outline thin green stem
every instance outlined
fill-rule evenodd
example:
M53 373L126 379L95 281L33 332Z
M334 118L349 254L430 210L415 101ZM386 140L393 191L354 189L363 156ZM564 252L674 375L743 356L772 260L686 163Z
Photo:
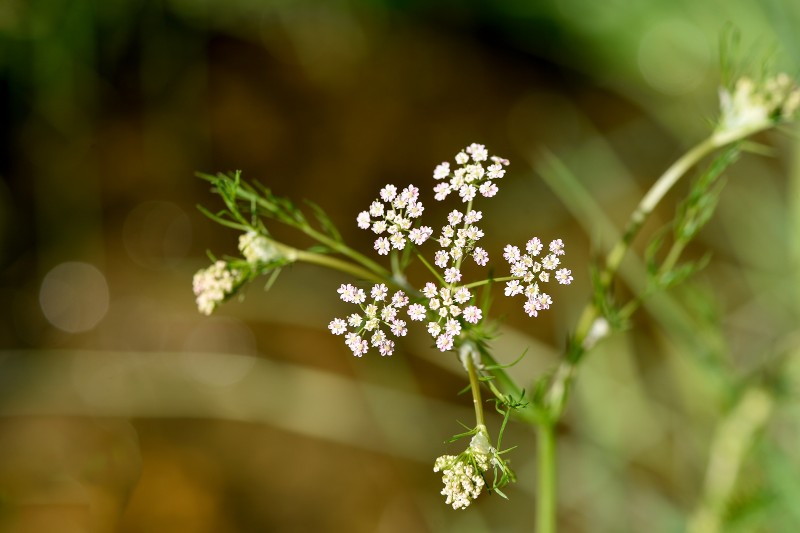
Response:
M476 420L476 424L485 428L485 422L483 406L480 389L480 381L475 364L475 360L480 354L472 342L468 341L460 347L460 356L462 363L467 371L469 378L470 386L472 394Z
M284 250L285 255L291 259L334 269L352 275L358 279L368 280L376 283L387 282L391 282L393 278L389 277L385 278L356 264L348 262L332 256L291 248L282 244L282 248L290 249L288 251Z
M416 254L417 257L436 278L438 282L442 285L447 285L443 278L435 268L418 252Z
M549 421L537 426L537 460L538 466L536 514L536 533L556 533L556 491L557 487L556 478L556 453L554 424Z
M504 276L506 277L493 278L489 278L464 285L462 286L469 289L493 283L514 280L518 280L523 278L511 276Z
M714 151L727 145L741 140L774 125L770 120L736 129L715 131L711 136L697 144L672 164L658 179L644 196L630 217L627 228L622 237L607 255L604 268L599 276L599 292L607 292L617 271L633 240L647 218L680 178L700 161ZM588 334L592 325L599 315L599 310L593 300L584 308L576 328L575 341L580 346Z

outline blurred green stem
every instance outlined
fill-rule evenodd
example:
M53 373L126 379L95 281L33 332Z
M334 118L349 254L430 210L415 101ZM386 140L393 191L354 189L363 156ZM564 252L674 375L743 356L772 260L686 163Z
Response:
M536 519L536 533L555 533L556 529L556 463L555 429L553 421L548 421L537 426L537 457L538 469Z
M616 273L634 238L638 233L647 218L676 183L682 177L701 160L716 150L773 126L773 121L764 121L736 129L715 131L712 135L692 148L670 166L658 179L642 199L630 217L627 227L622 237L607 255L604 267L599 276L599 285L596 292L607 293ZM599 316L599 311L593 299L585 308L579 320L574 341L579 351L576 355L578 360L585 350L582 346L594 322Z
M724 515L734 491L738 475L742 467L746 453L753 443L757 434L767 422L774 406L774 401L771 395L761 387L756 386L747 389L737 404L718 426L711 444L702 502L691 518L687 529L688 533L717 533L724 530Z

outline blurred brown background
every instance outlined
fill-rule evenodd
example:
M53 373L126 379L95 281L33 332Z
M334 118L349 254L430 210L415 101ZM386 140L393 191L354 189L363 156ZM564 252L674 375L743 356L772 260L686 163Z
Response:
M445 508L433 459L460 446L443 443L472 418L469 399L456 394L467 384L454 359L431 351L424 336L410 337L392 358L355 360L325 325L342 310L334 291L346 277L303 266L289 268L268 293L251 286L243 303L229 303L208 319L195 312L191 275L207 263L206 250L235 255L236 235L204 218L194 206L222 207L195 173L236 170L292 199L312 198L330 213L349 242L370 246L369 236L355 227L355 217L387 182L429 189L433 168L473 141L513 162L496 201L485 206L489 253L532 236L565 239L576 285L558 295L550 314L532 322L498 297L494 310L511 325L494 346L501 360L511 362L529 345L534 349L513 372L529 380L552 365L588 294L588 260L615 236L601 227L584 232L572 207L550 189L536 171L544 147L562 158L619 228L648 184L685 148L709 131L720 77L716 43L726 27L734 26L797 70L799 6L789 1L523 2L385 1L154 1L84 2L6 0L0 6L0 398L0 530L61 532L530 531L533 523L533 434L514 426L505 437L520 481L506 491L511 501L485 495L466 512ZM561 434L561 531L679 531L697 499L713 415L713 386L699 385L693 363L672 359L658 326L642 318L640 333L621 336L590 361ZM719 260L709 277L725 283L714 311L739 310L737 349L748 355L794 327L791 313L770 321L767 334L750 320L772 305L756 305L766 273L773 273L771 296L792 262L786 198L791 139L770 135L775 158L744 161L737 174L759 178L731 185L720 221L704 238ZM760 230L776 245L743 247L731 236ZM449 209L427 203L431 218Z

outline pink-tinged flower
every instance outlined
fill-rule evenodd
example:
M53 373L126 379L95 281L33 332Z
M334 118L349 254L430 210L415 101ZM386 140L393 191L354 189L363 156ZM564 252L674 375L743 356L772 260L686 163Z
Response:
M431 282L427 282L422 290L423 295L428 298L432 298L436 297L438 293L438 289L436 285Z
M391 184L387 184L384 188L381 189L380 194L381 199L385 202L391 202L396 197L397 191L397 187Z
M510 263L513 263L519 261L521 256L519 248L510 244L505 246L503 255L504 259Z
M555 255L562 255L565 253L564 248L564 244L561 239L557 239L550 242L549 247L549 251Z
M422 227L412 229L409 234L409 238L413 243L417 245L421 245L432 236L433 231L431 227L425 226L420 226Z
M396 336L405 336L407 333L406 322L402 320L396 320L390 324L391 329L392 333Z
M494 196L498 193L499 189L495 183L488 181L481 184L479 188L479 192L480 192L482 196L489 198Z
M451 284L456 283L462 278L461 273L457 268L451 267L446 270L444 274L444 278L446 282Z
M473 324L477 324L481 320L482 316L482 311L478 307L474 306L469 306L464 309L463 315L463 319L467 322Z
M337 318L330 322L328 327L334 335L341 335L347 331L347 326L345 321L339 318Z
M543 245L541 241L538 237L534 237L527 242L526 247L526 251L533 256L537 256L542 251Z
M555 275L556 279L560 284L567 285L571 283L573 279L571 275L571 270L565 268L561 268L563 269L558 270Z
M382 284L377 284L372 287L371 292L371 296L374 300L379 301L383 301L386 297L388 292L388 288L385 284L381 283Z
M444 352L452 349L454 344L454 340L452 336L446 334L442 334L437 337L436 344L437 348L441 351Z
M480 247L476 247L473 252L473 258L476 263L480 266L484 266L488 263L489 259L488 253L484 249Z
M507 296L514 296L523 292L523 288L520 284L519 280L511 280L506 283L505 294Z
M420 304L415 303L410 305L407 312L408 312L409 318L413 321L421 321L425 319L426 313L426 308Z

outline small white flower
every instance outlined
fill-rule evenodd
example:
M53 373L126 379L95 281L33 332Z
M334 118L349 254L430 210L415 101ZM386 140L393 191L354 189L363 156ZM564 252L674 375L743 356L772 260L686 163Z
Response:
M499 189L495 183L488 181L481 184L479 188L479 192L480 192L482 196L489 198L494 196L498 193Z
M521 256L519 248L510 244L505 246L503 256L509 263L513 263L519 261Z
M392 333L396 336L405 336L407 333L406 322L402 320L396 320L391 323L391 329Z
M542 249L543 245L541 241L538 237L534 237L527 242L526 247L526 251L533 256L538 256Z
M470 300L471 294L469 290L465 287L459 287L456 291L452 299L459 304L463 304Z
M456 210L453 210L448 216L448 222L450 226L454 226L458 225L461 221L463 217L462 213Z
M410 319L413 321L423 321L426 315L426 311L425 307L420 304L415 303L410 305L407 311Z
M371 222L370 215L368 211L363 211L358 214L357 219L357 224L359 228L365 230L370 228Z
M464 185L459 188L459 195L463 202L468 202L474 199L477 191L474 185Z
M330 322L328 327L334 335L341 335L347 331L347 325L345 321L339 318L337 318Z
M383 201L387 202L391 202L396 197L397 191L397 187L391 184L387 184L380 192L380 196Z
M448 196L451 191L451 188L449 184L444 182L441 182L434 187L435 197L435 201L443 201Z
M454 340L452 336L446 334L442 334L437 337L436 341L436 345L439 350L443 352L447 351L453 348Z
M571 275L571 270L563 268L556 272L556 279L560 284L567 285L571 283L573 279Z
M437 266L441 268L445 268L449 261L449 256L446 250L440 250L435 253L434 262Z
M428 298L434 298L438 293L438 289L435 284L431 282L427 282L422 290L423 295Z
M450 336L454 337L460 333L462 328L460 322L454 318L446 320L445 327L445 333Z
M360 327L362 323L362 317L358 314L353 313L349 316L347 321L350 326L356 328Z
M469 160L469 156L464 152L462 151L457 154L455 158L457 164L462 165L466 164Z
M482 311L478 307L474 306L469 306L464 309L463 316L464 320L468 322L473 324L477 324L481 320L482 316Z
M443 162L435 168L433 176L435 180L440 180L444 179L448 177L450 173L450 164L447 162Z
M542 259L542 267L547 270L553 270L559 265L560 261L558 257L554 254L550 254Z
M384 215L384 204L378 201L373 201L369 209L369 214L373 217L380 217Z
M446 282L451 284L456 283L462 278L461 273L457 268L451 267L446 270L444 274L444 278Z
M388 289L385 284L381 283L382 284L377 284L372 287L371 292L371 297L377 301L383 301L388 293Z
M427 328L430 335L434 337L438 337L441 332L441 326L436 322L429 322Z
M409 303L409 299L403 291L397 291L392 298L392 305L399 308L405 307Z
M387 238L381 237L376 240L374 246L375 250L377 251L379 255L388 255L391 247L390 242Z
M482 248L478 247L473 251L473 258L476 263L481 266L485 266L488 263L489 259L488 253Z
M552 241L551 241L549 245L549 249L551 253L557 256L564 255L565 251L564 250L564 245L561 239L557 239Z
M523 289L520 285L519 280L511 280L506 283L505 294L507 296L514 296L522 293Z

